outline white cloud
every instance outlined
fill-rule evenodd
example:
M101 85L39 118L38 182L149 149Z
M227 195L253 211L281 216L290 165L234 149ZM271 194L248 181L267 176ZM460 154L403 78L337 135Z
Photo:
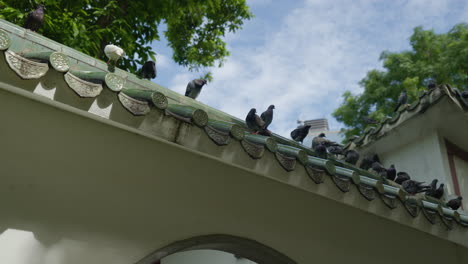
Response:
M246 25L246 35L241 31L237 37L227 39L232 54L223 68L213 68L215 81L204 88L198 100L243 119L250 108L255 107L259 113L264 111L268 105L275 104L276 108L274 121L271 128L274 132L287 136L296 125L296 120L327 117L334 128L339 126L331 116L331 112L341 103L341 95L345 90L360 91L357 82L364 77L367 71L380 65L378 58L381 50L398 50L408 47L408 39L414 27L421 24L430 27L444 25L445 30L459 21L452 15L450 22L446 21L448 12L454 8L452 2L438 1L367 1L361 0L349 1L307 0L301 7L290 10L283 17L279 27L269 26L268 18L258 16L253 19L264 19L254 23L257 31L249 32L249 21ZM171 88L183 93L188 80L199 76L185 72L175 76L171 82ZM257 40L260 34L262 41L248 45L244 45L249 38ZM272 3L267 1L262 8L271 8ZM271 34L263 36L262 28ZM240 40L243 45L236 45Z

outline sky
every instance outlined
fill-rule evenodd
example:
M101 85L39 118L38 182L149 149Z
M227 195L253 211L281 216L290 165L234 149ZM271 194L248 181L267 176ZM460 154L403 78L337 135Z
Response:
M422 26L426 29L434 29L436 33L444 33L450 30L455 24L468 21L468 1L464 0L246 0L255 17L244 24L243 29L235 33L226 35L227 46L231 53L222 68L213 68L200 72L191 72L173 62L171 58L172 52L165 39L152 43L153 50L157 52L157 61L158 77L152 81L183 94L188 82L203 75L207 71L212 70L214 80L204 87L197 100L244 120L250 108L256 108L259 115L271 104L275 105L274 120L269 129L278 134L288 137L291 130L297 126L297 120L305 120L319 118L327 118L331 129L336 131L344 126L330 115L342 102L342 94L347 90L357 93L363 92L358 83L370 69L381 69L380 53L385 50L396 52L410 49L409 40L415 26Z

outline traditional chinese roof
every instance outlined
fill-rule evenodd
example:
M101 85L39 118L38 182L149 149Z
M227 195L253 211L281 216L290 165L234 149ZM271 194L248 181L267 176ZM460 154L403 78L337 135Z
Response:
M307 175L311 183L327 188L325 182L331 180L339 191L346 193L351 191L360 193L367 201L378 200L384 202L378 205L390 210L400 207L405 208L411 217L415 218L422 214L432 224L438 224L450 229L460 226L468 226L468 215L447 208L439 201L425 197L410 196L403 189L371 172L362 170L357 167L335 159L331 156L327 159L318 158L312 149L275 134L270 137L251 134L247 129L244 121L149 81L143 80L132 74L119 69L109 69L106 63L0 19L0 48L9 67L23 80L40 79L49 71L56 71L55 76L63 76L66 85L84 102L89 106L92 102L102 106L93 110L92 104L88 111L105 119L113 118L107 111L108 101L118 102L133 115L127 119L114 118L115 121L138 129L153 136L179 144L189 149L218 157L228 157L232 160L234 155L244 155L252 161L244 161L244 166L255 167L255 162L263 158L267 159L267 163L277 163L276 169L289 172L298 170ZM460 94L447 85L421 96L419 101L409 107L400 109L396 116L385 121L377 128L368 131L356 144L367 144L372 137L376 137L410 116L423 111L443 96L451 96L467 110L467 101L460 101ZM216 153L208 150L204 144L198 144L206 136L220 149ZM63 100L60 102L83 111L79 102ZM45 80L42 84L45 90L52 85ZM232 146L241 144L244 154L239 151ZM47 97L47 91L40 94ZM52 96L49 100L59 100Z
M443 99L447 98L457 105L463 111L468 112L468 100L462 97L461 93L458 89L450 87L449 85L439 85L439 86L431 90L421 92L417 100L409 105L404 105L399 108L393 116L388 117L378 124L367 128L364 133L346 145L345 148L357 148L359 149L370 145L387 135L392 130L398 127L407 121L425 112L430 108L434 106Z

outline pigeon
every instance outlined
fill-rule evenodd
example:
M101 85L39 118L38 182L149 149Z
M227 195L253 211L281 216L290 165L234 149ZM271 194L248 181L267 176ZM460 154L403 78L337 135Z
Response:
M364 157L361 162L360 164L360 168L366 170L367 170L373 166L371 165L375 162L379 162L380 164L380 160L377 154L374 154L372 157L368 156Z
M444 191L444 184L442 183L435 191L433 196L431 196L437 199L441 199L443 197Z
M404 89L399 96L397 105L394 111L396 112L400 107L401 106L406 104L407 102L407 93L406 89Z
M320 133L319 135L313 138L312 143L312 149L313 149L321 143L322 143L326 146L324 147L334 146L338 146L340 145L335 142L331 141L327 139L324 133Z
M303 143L304 138L305 139L309 132L309 130L311 126L310 125L306 125L304 126L300 126L292 131L290 134L291 138L295 141Z
M427 190L425 194L428 196L429 196L433 197L435 194L436 188L437 190L437 185L438 179L434 179L431 183L430 185L430 189Z
M141 77L150 80L156 78L157 74L156 66L155 62L151 61L148 61L144 63L141 70Z
M367 124L377 124L380 123L376 120L370 117L363 117L363 121Z
M359 153L357 151L353 150L348 150L344 152L345 157L344 161L353 165L356 165L358 160L359 160Z
M430 81L427 87L429 89L427 90L432 90L436 88L436 83L434 81Z
M461 95L464 99L468 99L468 90L466 90L462 92Z
M265 123L265 130L267 130L268 126L272 123L273 117L273 109L275 109L275 107L274 105L270 105L267 110L262 113L261 116L262 119Z
M24 28L29 29L32 31L36 32L42 27L44 20L44 12L46 8L43 4L39 4L37 8L33 11L30 12L27 16L24 26Z
M324 142L320 142L319 144L315 146L314 150L318 157L323 159L327 159L327 150L326 146Z
M408 173L404 172L398 172L395 181L398 184L402 184L404 181L409 180L410 180L410 177Z
M203 79L194 79L188 83L186 89L185 96L189 97L193 99L196 99L200 93L202 88L207 82L207 80Z
M428 190L426 189L431 187L423 185L424 182L419 182L412 180L405 180L401 185L404 190L408 193L412 195L414 195L418 193Z
M105 45L104 52L108 59L109 59L107 63L110 64L111 62L114 66L118 60L122 57L125 56L125 53L123 49L117 46L112 44Z
M386 175L387 179L394 181L395 181L396 175L396 170L394 164L392 164L386 171Z
M343 152L343 147L339 145L332 145L327 148L328 152L334 155L341 155L345 154Z
M456 210L460 208L461 204L462 197L460 196L456 197L458 198L452 199L446 203L447 206L453 210Z
M247 115L245 120L248 127L250 129L254 131L254 134L258 134L258 132L263 131L265 126L265 122L256 114L256 109L254 108L252 108Z

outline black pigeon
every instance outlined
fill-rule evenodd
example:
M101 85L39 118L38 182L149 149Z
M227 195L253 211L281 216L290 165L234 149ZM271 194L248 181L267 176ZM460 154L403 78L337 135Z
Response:
M375 154L371 157L372 156L367 156L363 158L360 164L360 168L366 170L367 170L372 167L372 166L374 162L379 162L380 164L380 160L377 154Z
M400 107L401 106L406 104L407 102L407 92L406 90L407 89L403 90L399 96L397 105L394 111L396 112Z
M398 184L402 184L404 181L409 180L410 180L410 177L408 173L404 172L398 172L395 181Z
M357 151L353 150L348 150L344 153L345 157L344 161L353 165L356 165L358 160L359 160L359 153Z
M430 81L427 87L429 89L427 90L432 90L436 88L436 83L434 81Z
M437 190L437 185L438 179L434 179L429 186L431 187L426 191L425 195L433 197L435 194L436 188Z
M468 99L468 90L466 90L462 92L461 95L464 99Z
M377 124L380 123L376 120L370 117L363 117L363 121L367 124Z
M446 203L447 206L453 210L456 210L460 208L461 204L462 197L458 196L460 197L458 197L454 199L452 199Z
M201 79L195 79L191 81L190 81L187 86L186 89L185 96L187 96L193 99L196 99L200 93L202 88L207 82L207 80Z
M258 132L263 131L265 126L265 122L256 114L256 109L254 108L252 108L247 115L245 120L248 128L254 131L254 134L258 134Z
M308 134L311 126L310 125L306 125L304 126L300 126L292 131L290 134L291 138L295 141L303 143L303 141Z
M40 3L36 9L36 10L30 12L27 16L24 26L24 28L29 29L35 32L36 32L42 27L44 20L44 16L45 6L41 4Z
M386 175L387 179L394 181L395 181L396 175L397 174L396 171L395 166L392 164L386 171Z
M314 150L318 157L323 159L327 159L327 150L326 145L322 142L315 146Z
M341 155L345 154L343 152L343 147L339 145L332 145L327 148L328 152L334 155Z
M261 116L262 119L265 123L265 130L267 130L268 126L272 123L273 117L273 109L275 109L275 107L274 105L270 105L267 110L262 113Z
M426 186L422 184L425 182L419 182L412 180L405 180L401 185L404 190L408 193L412 195L422 192L426 191L429 186Z
M146 61L142 67L141 72L142 79L143 78L150 80L156 78L157 74L155 62L151 61Z
M319 135L313 138L312 143L312 149L316 150L315 149L317 145L318 146L322 142L325 147L334 146L338 146L340 145L335 142L331 141L327 139L324 133L320 133Z
M435 191L433 196L431 196L437 199L441 199L443 197L444 191L444 184L442 183Z

